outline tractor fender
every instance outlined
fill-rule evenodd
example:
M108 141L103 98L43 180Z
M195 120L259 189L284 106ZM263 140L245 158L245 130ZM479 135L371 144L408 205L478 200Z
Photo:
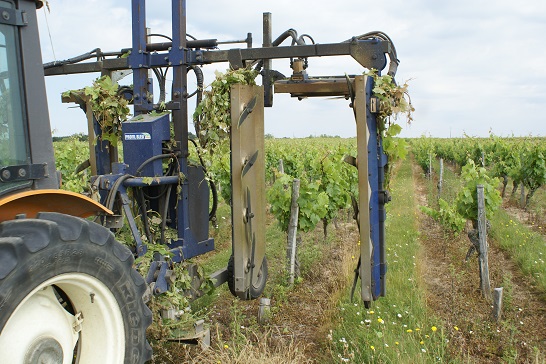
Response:
M18 193L4 197L0 199L0 222L14 219L19 214L26 214L26 218L35 218L38 212L56 212L83 218L99 214L104 214L111 215L114 213L99 203L84 195L69 191L54 189L44 189L40 190L31 190Z

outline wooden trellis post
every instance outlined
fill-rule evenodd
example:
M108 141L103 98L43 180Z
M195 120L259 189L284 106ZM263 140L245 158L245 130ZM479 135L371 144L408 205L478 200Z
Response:
M488 263L488 247L486 237L486 215L485 210L484 187L483 185L477 185L478 205L478 226L479 248L479 259L480 281L480 286L482 293L487 299L491 300L491 291L489 274Z
M290 223L289 221L288 234L287 255L289 259L290 277L290 284L294 283L296 263L296 242L298 221L299 207L297 203L299 196L300 180L296 178L293 181L292 189L291 210Z

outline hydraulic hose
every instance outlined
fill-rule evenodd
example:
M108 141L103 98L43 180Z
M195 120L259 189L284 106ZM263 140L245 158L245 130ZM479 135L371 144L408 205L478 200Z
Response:
M81 61L96 57L100 57L102 56L102 52L100 48L96 48L89 52L65 60L48 62L44 64L43 65L44 69L52 68L52 67L65 65L66 64L71 64L81 62Z
M176 152L174 153L166 154L162 154L154 156L151 157L146 160L136 169L135 174L137 176L139 176L143 169L150 163L159 159L170 158L174 158L180 156L180 152Z

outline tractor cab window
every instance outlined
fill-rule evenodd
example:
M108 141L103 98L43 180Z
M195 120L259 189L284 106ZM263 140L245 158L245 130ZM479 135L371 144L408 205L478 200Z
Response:
M17 27L9 24L0 24L0 166L29 164L29 160L26 139L24 110L22 97L20 65L20 56L17 38ZM13 7L11 2L0 0L0 8Z
M17 26L0 22L0 168L11 166L30 164L29 150L25 125L26 117L23 97L21 59L18 38L18 30ZM0 193L26 186L27 182L0 182ZM0 8L15 8L14 4L10 1L0 0Z

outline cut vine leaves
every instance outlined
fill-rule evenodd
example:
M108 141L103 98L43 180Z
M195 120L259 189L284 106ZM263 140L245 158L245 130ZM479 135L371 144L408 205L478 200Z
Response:
M230 165L229 160L229 148L231 121L231 88L233 84L250 85L256 85L255 79L259 72L249 68L243 68L235 70L228 70L224 73L217 71L215 80L203 93L203 99L197 106L193 116L194 124L200 147L197 152L204 160L207 165L208 174L207 178L214 180L219 186L225 201L229 202L231 195Z
M248 85L256 85L255 79L259 72L249 68L242 68L235 70L229 70L224 73L216 71L216 78L209 87L203 94L203 99L196 108L193 117L197 135L199 139L201 146L210 154L219 147L229 146L229 139L231 123L231 86L235 84Z
M111 80L110 76L102 76L94 81L92 86L88 86L81 90L70 90L63 93L63 97L67 97L74 96L83 98L86 102L90 104L93 114L100 126L102 131L101 140L107 140L115 146L120 139L122 131L121 124L125 121L130 114L129 103L122 95L118 93L119 85Z
M383 141L383 148L385 153L391 162L400 159L404 159L407 154L407 145L403 139L397 139L393 138L401 133L402 127L396 122L401 114L405 116L409 125L413 120L413 113L415 110L411 102L408 90L408 85L407 81L401 85L396 84L392 76L388 75L379 75L377 70L372 69L364 74L374 79L373 96L379 100L379 111L377 119L377 127Z

